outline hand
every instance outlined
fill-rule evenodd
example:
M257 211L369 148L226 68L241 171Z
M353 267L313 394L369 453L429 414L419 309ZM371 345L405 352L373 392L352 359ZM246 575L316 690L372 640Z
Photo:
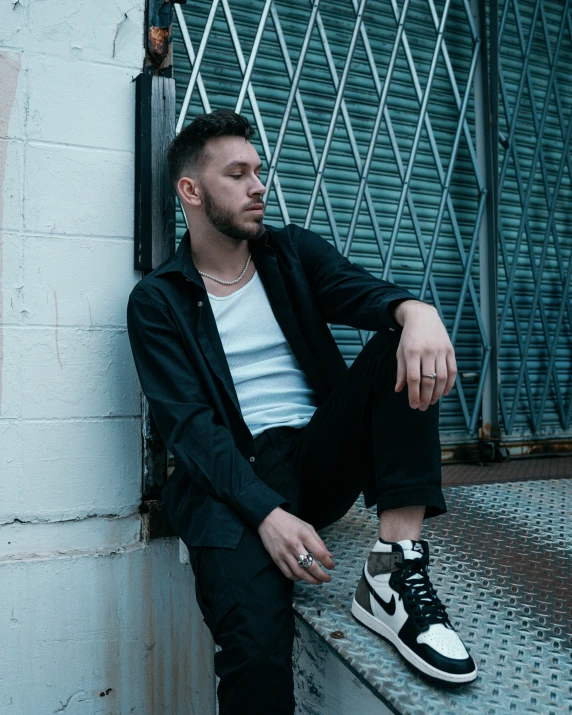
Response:
M335 567L330 553L312 525L287 512L280 507L273 509L257 527L264 546L276 564L287 578L296 581L303 580L312 584L318 584L331 581L331 576L322 570L317 563L316 559L330 569ZM298 554L306 554L309 550L314 556L314 561L309 569L305 569L297 563Z
M410 406L414 409L418 408L423 411L438 401L442 395L448 395L454 384L457 372L454 349L444 326L436 309L420 301L408 300L398 305L395 311L395 319L404 327L397 351L397 378L395 391L400 392L407 383ZM434 372L438 375L435 380L423 376Z

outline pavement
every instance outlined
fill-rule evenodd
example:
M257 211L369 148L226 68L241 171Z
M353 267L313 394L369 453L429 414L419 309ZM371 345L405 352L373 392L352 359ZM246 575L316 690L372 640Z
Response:
M532 481L530 480L572 478L572 456L556 456L552 457L511 459L503 463L481 464L460 464L442 465L443 482L444 486L454 486L478 484L505 483L519 481Z

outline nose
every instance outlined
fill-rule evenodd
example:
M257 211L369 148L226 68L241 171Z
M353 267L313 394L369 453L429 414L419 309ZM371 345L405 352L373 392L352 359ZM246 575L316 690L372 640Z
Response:
M251 193L257 195L263 196L266 192L266 188L264 184L263 184L258 176L255 176L255 181L251 189Z

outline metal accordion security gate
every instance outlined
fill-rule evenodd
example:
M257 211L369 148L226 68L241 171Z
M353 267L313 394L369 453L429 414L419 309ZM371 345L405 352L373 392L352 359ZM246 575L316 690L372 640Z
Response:
M572 409L572 308L569 290L572 267L572 162L570 141L572 130L572 19L570 0L504 0L500 7L498 20L499 184L499 308L498 321L500 382L499 399L503 427L506 434L525 439L536 436L570 441Z
M455 390L441 404L442 445L472 445L492 437L508 443L568 438L571 434L572 312L568 291L572 262L572 169L569 148L572 100L567 71L572 59L572 25L567 0L492 0L490 6L479 0L195 0L174 6L173 53L178 132L198 114L224 106L247 115L258 131L253 141L263 161L267 203L266 222L274 226L292 222L311 228L333 242L344 255L378 276L402 285L437 307L455 346L459 371ZM331 329L348 363L352 361L370 335L335 324ZM186 228L180 206L177 210L178 240Z

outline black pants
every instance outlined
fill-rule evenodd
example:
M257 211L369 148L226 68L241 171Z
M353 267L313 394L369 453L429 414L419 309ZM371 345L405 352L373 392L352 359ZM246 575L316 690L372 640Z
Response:
M407 387L395 394L398 334L385 332L371 339L354 362L345 379L316 411L308 424L302 429L278 428L268 430L256 438L260 477L291 502L291 512L320 529L342 517L357 499L369 474L374 475L377 499L377 512L405 506L426 505L426 518L447 511L441 489L441 458L438 428L439 402L423 412L409 407ZM247 526L236 549L203 547L190 549L191 562L196 579L197 598L206 623L220 649L215 655L215 670L220 679L218 691L220 715L292 715L294 708L292 657L294 626L292 603L293 582L285 577L266 551L257 532Z

